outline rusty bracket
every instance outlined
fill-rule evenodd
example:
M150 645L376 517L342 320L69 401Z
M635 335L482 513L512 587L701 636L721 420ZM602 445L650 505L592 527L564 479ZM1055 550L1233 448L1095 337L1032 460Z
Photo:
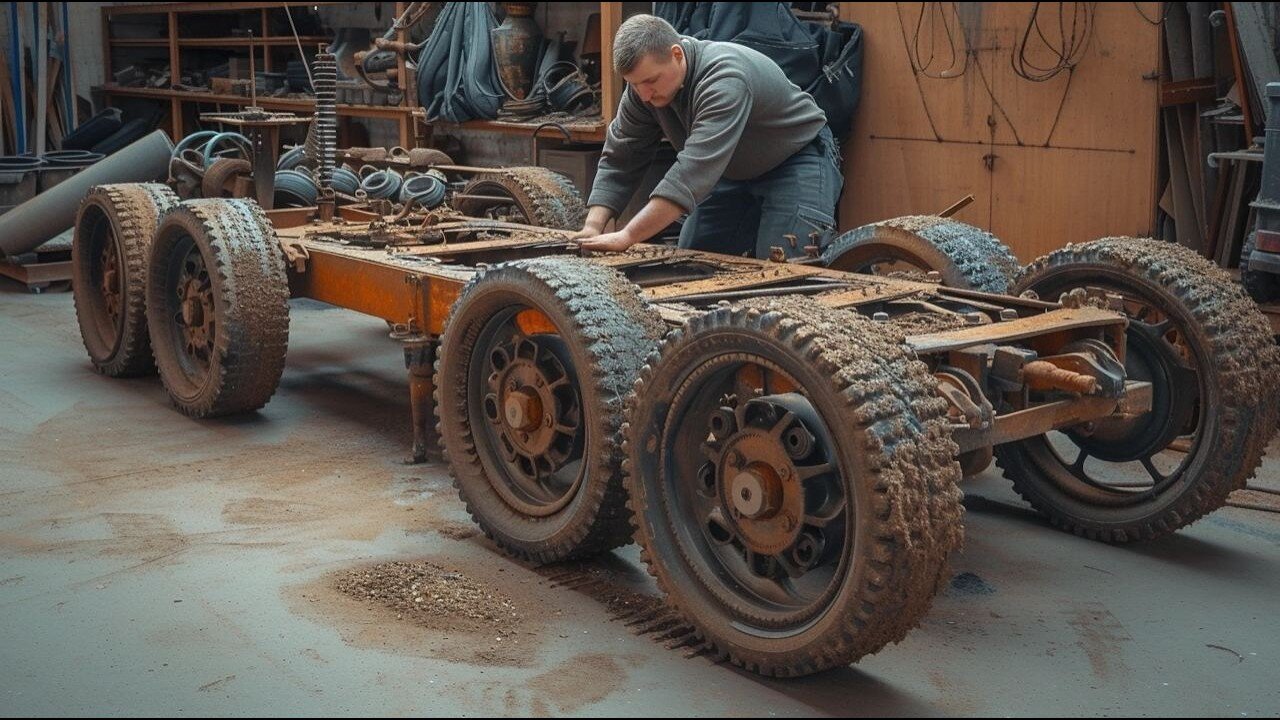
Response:
M1065 367L1068 359L1066 356L1055 356L1056 362L1051 362L1047 359L1028 362L1023 369L1023 378L1026 385L1033 390L1056 390L1087 395L1093 394L1098 385L1097 380L1090 375L1074 371Z
M969 194L951 205L937 214L940 218L950 218L964 208L976 200L973 195Z
M1061 294L1058 301L1063 307L1077 309L1089 306L1119 311L1123 311L1123 299L1120 295L1109 292L1102 288L1089 286L1087 287L1078 287Z
M1093 394L1109 397L1117 397L1123 392L1125 377L1124 367L1109 352L1098 348L1106 348L1100 343L1089 343L1092 347L1079 351L1044 357L1026 364L1023 369L1024 382L1033 390L1059 390L1084 394Z
M1152 390L1150 382L1128 381L1120 398L1085 396L1041 404L1033 407L997 416L989 429L954 428L953 435L961 453L1042 435L1050 431L1062 429L1107 416L1130 417L1143 414L1151 410Z
M310 257L309 251L305 242L299 238L283 238L279 241L287 261L293 265L294 270L298 273L302 273L306 271L306 264Z
M993 406L987 399L973 376L961 369L949 366L941 366L935 374L938 381L938 393L950 403L949 415L953 424L962 425L975 430L991 427L995 414Z

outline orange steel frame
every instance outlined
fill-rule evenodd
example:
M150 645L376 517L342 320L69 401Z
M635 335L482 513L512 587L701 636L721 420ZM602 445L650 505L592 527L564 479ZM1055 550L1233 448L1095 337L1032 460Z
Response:
M268 211L289 263L292 295L309 298L383 319L393 326L391 337L402 343L409 376L414 433L413 461L423 462L436 446L431 409L435 353L448 315L467 281L485 264L504 260L574 252L562 231L475 220L410 227L375 219L377 215L343 207L335 222L319 222L313 209ZM1019 344L1046 355L1082 338L1105 340L1123 362L1127 321L1121 313L1092 307L1064 308L1055 303L945 288L935 284L846 273L803 262L771 262L642 244L630 253L596 257L597 262L623 270L649 263L672 269L683 265L715 268L693 277L673 275L636 281L666 321L676 323L690 316L689 303L711 304L715 298L788 293L798 285L826 306L868 309L894 303L914 304L929 312L947 312L940 304L951 303L998 313L1001 309L1015 308L1018 318L910 336L905 340L921 357L935 357L960 367L965 351L986 344ZM1024 408L1014 423L966 435L965 446L979 446L988 434L1006 441L1048 431L1047 425L1073 416L1061 402L1039 414ZM1141 412L1146 383L1129 383L1138 402L1086 396L1078 399L1074 414L1097 418L1116 412ZM427 245L414 238L432 227L457 230L454 242L439 234ZM477 229L515 230L511 238L473 238ZM382 244L368 242L380 233L389 240Z

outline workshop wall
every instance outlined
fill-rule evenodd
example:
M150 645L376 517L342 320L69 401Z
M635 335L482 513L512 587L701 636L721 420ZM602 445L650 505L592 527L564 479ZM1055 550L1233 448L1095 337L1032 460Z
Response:
M842 17L861 23L867 34L862 102L851 136L844 141L846 187L840 205L840 226L849 228L895 215L937 213L969 193L977 200L956 217L990 230L1011 246L1023 262L1064 245L1110 235L1151 235L1157 176L1159 37L1159 3L1014 3L842 3ZM1074 45L1074 68L1036 82L1016 74L1014 64L1024 56L1023 72L1052 67L1060 60L1053 50ZM1023 42L1036 5L1046 44L1032 26L1024 54ZM1087 24L1070 13L1089 6L1093 9ZM1068 15L1065 33L1059 32L1059 7Z

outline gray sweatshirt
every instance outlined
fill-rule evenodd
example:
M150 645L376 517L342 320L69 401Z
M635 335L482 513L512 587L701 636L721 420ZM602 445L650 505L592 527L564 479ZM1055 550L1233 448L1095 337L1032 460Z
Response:
M678 152L676 161L650 195L670 200L689 212L706 197L721 178L749 180L770 172L814 139L827 120L811 96L792 83L771 59L759 52L738 44L681 37L687 60L686 81L667 108L655 108L641 101L628 86L621 99L617 115L610 124L588 204L607 206L619 215L630 200L664 135Z

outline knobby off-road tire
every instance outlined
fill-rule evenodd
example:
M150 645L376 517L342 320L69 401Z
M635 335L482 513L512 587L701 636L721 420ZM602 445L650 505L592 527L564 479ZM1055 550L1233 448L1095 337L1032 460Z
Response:
M435 379L438 432L461 499L480 528L503 549L520 558L543 563L598 553L631 542L620 474L621 453L618 432L624 400L646 355L654 348L666 327L641 298L637 287L614 270L578 258L540 258L499 265L482 271L465 286L446 323L437 360ZM528 425L540 416L544 420L534 428Z
M905 216L862 226L841 235L826 248L821 257L827 267L851 272L874 273L877 265L888 262L904 263L924 271L935 271L941 274L943 284L950 287L1002 294L1007 293L1019 270L1018 260L1006 245L989 232L961 222L935 216Z
M1255 472L1277 424L1277 353L1268 324L1254 304L1223 270L1191 251L1172 243L1123 237L1072 245L1036 260L1024 270L1013 291L1033 290L1047 300L1075 287L1097 287L1122 295L1129 320L1126 367L1130 379L1154 381L1153 411L1131 425L1099 423L1089 435L1064 434L1078 449L1113 459L1104 464L1070 456L1068 451L1045 435L996 447L996 459L1023 498L1058 527L1088 538L1117 543L1158 538L1172 533L1222 506L1230 492L1241 487ZM1126 463L1151 476L1151 489L1118 486L1116 482Z
M111 377L147 376L155 372L147 327L145 300L148 255L160 215L178 203L176 195L164 184L117 184L94 186L82 201L77 214L72 252L73 300L84 346L95 369Z
M644 562L669 600L719 656L761 675L796 676L844 665L900 639L920 621L947 575L947 556L962 544L960 468L935 379L896 338L855 313L823 308L806 299L780 297L721 308L698 317L670 335L643 368L628 405L626 429L626 484ZM787 439L782 446L798 464L781 477L799 478L805 495L801 536L813 532L809 522L823 520L824 549L815 556L813 543L792 545L785 556L760 563L761 552L745 552L749 532L795 528L769 517L749 530L736 509L716 506L735 496L720 493L741 476L705 458L728 458L729 468L745 459L728 447L770 449L768 437ZM757 580L760 571L776 573L780 565L806 561L813 565L797 578ZM743 373L771 377L760 390L723 391ZM774 594L769 582L785 590L788 582L795 593ZM819 573L813 582L799 592L809 573Z
M188 416L203 418L254 411L264 406L275 392L284 368L289 326L288 304L289 294L283 253L269 221L255 201L239 199L203 199L187 201L173 208L162 218L152 248L147 290L148 320L157 367L174 406Z

